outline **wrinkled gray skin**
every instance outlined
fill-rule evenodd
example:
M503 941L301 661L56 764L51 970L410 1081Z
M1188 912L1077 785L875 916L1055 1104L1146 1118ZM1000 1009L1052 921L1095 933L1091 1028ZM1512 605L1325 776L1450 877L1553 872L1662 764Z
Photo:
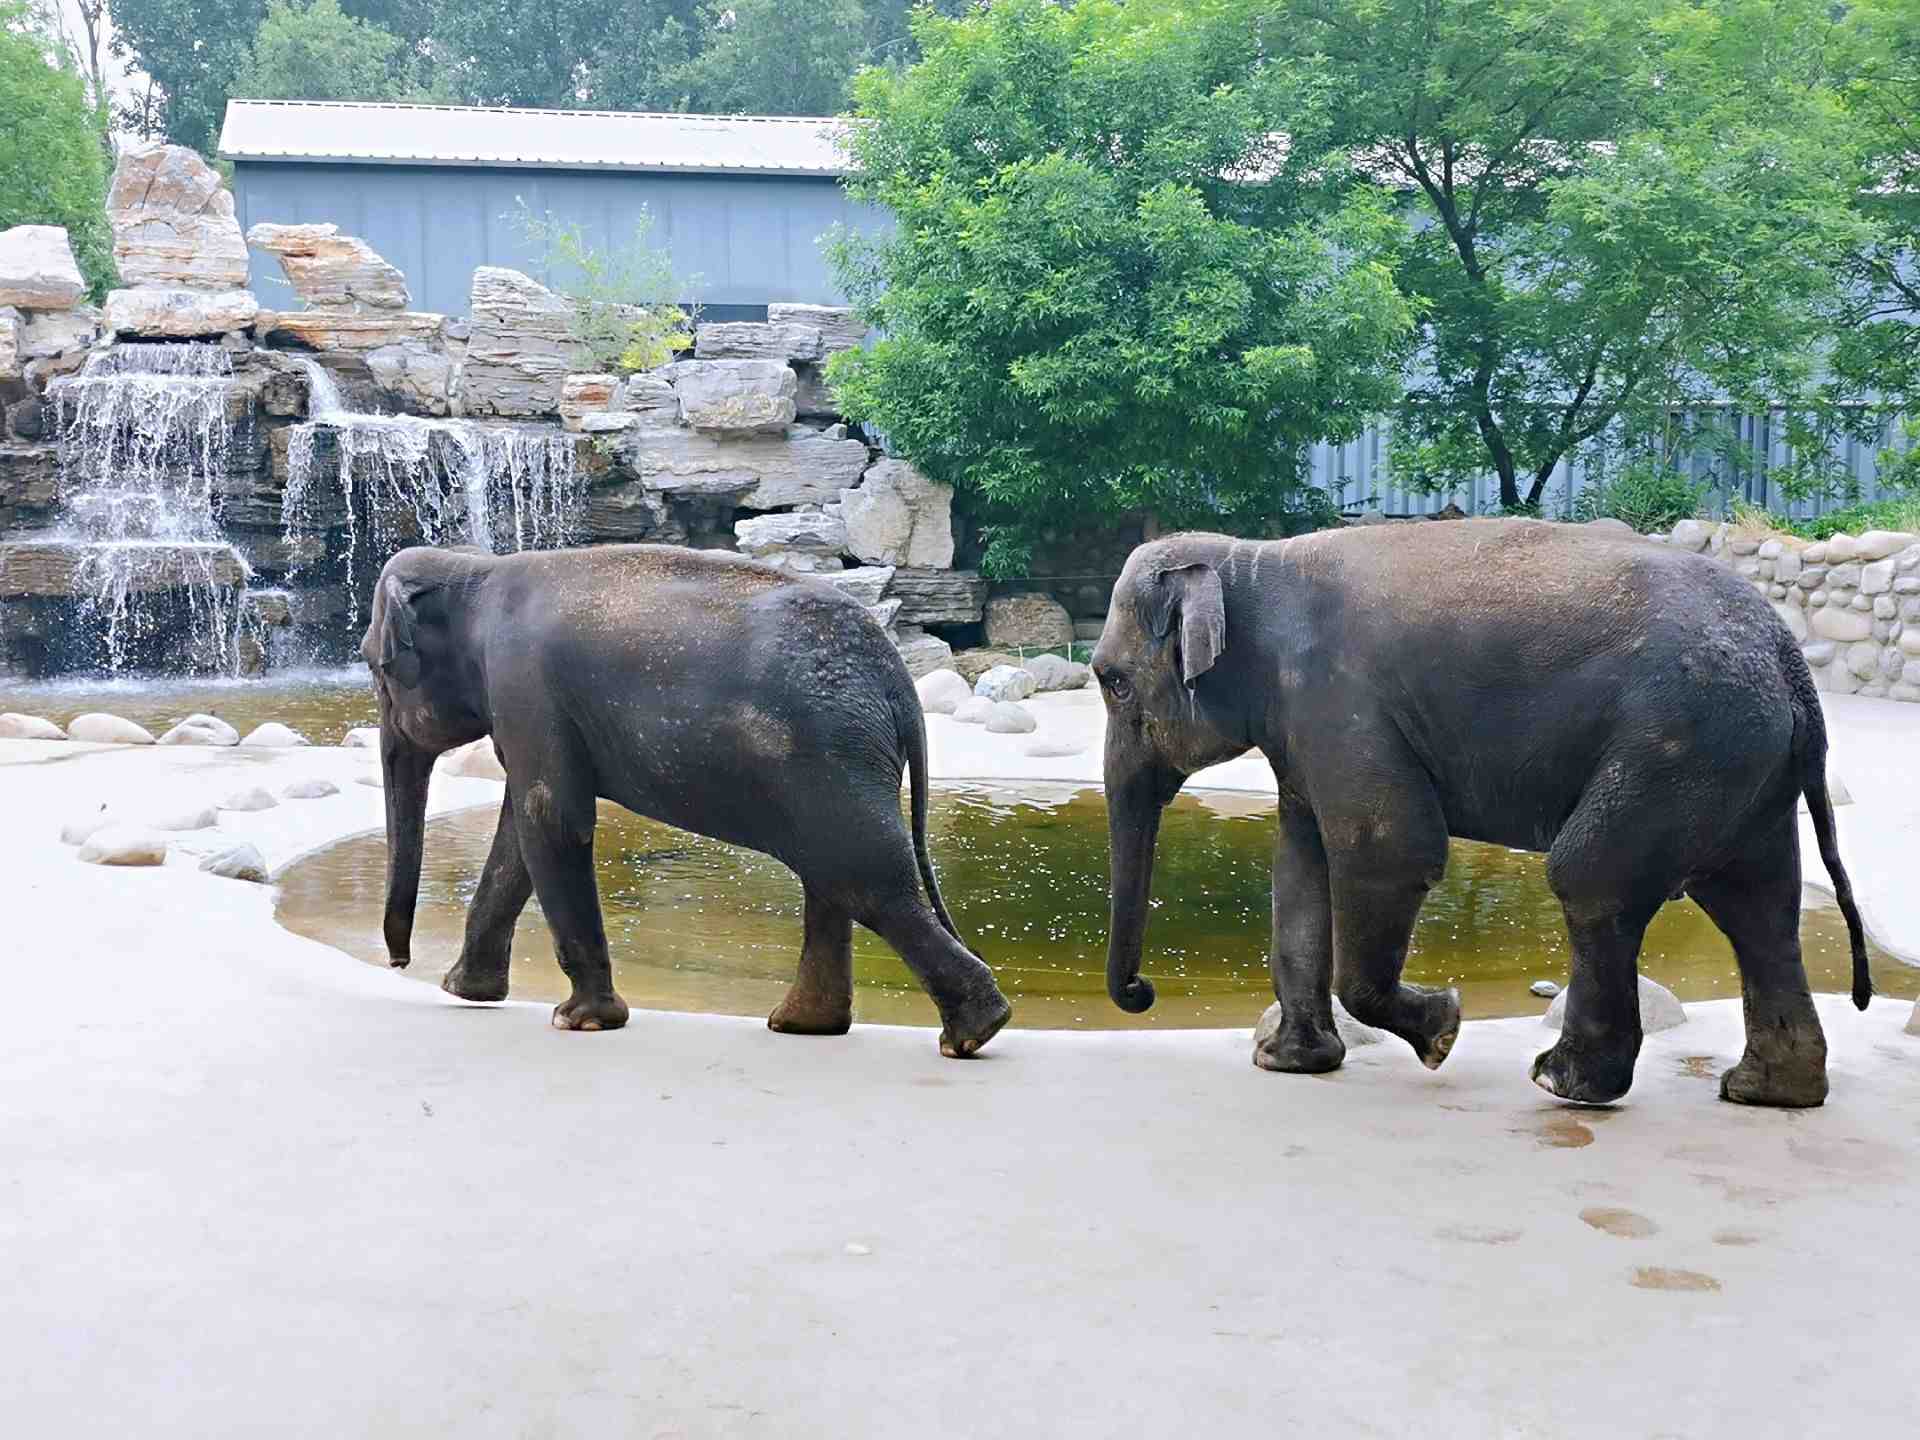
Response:
M1573 943L1564 1032L1532 1067L1537 1084L1565 1100L1606 1104L1627 1092L1641 1041L1636 963L1646 926L1665 900L1690 894L1731 940L1743 983L1746 1054L1722 1079L1723 1099L1762 1105L1818 1106L1827 1094L1824 1039L1800 958L1797 801L1804 793L1853 943L1855 1003L1871 995L1861 923L1834 842L1822 712L1803 657L1785 626L1748 584L1710 561L1629 536L1529 521L1478 520L1339 530L1264 544L1185 534L1137 548L1121 576L1093 663L1108 710L1105 775L1110 817L1112 902L1107 985L1116 1004L1135 1013L1153 1004L1152 986L1139 975L1159 814L1192 772L1256 748L1270 760L1279 786L1271 967L1285 1022L1256 1058L1265 1069L1312 1073L1339 1067L1345 1054L1329 1013L1333 992L1358 1020L1403 1037L1430 1068L1444 1062L1459 1029L1459 996L1400 981L1416 912L1446 866L1449 835L1542 852Z
M490 735L508 778L495 839L470 909L464 944L443 988L471 1001L505 998L512 931L531 893L537 893L573 992L552 1018L564 1030L617 1029L629 1010L614 988L591 858L598 797L684 829L770 854L796 871L805 889L804 940L796 980L767 1023L783 1033L844 1034L852 1020L851 926L856 919L892 944L934 1000L942 1017L941 1051L957 1059L975 1054L1011 1015L987 967L961 943L939 895L924 839L927 789L923 719L913 685L896 651L859 605L831 587L732 555L659 546L612 546L501 557L423 548L404 550L384 567L362 648L378 689L389 846L385 935L392 965L407 965L420 875L427 790L435 759L446 750ZM903 767L912 769L912 835L898 806Z

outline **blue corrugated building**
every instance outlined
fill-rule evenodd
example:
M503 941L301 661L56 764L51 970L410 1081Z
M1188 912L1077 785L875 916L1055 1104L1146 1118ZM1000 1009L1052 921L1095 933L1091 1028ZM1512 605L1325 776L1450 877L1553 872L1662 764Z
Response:
M393 104L234 100L228 106L219 154L231 163L239 223L332 223L365 241L406 275L415 310L466 315L472 272L481 265L503 265L540 275L539 259L513 218L522 206L582 227L588 244L611 251L631 242L644 211L650 219L652 241L670 251L677 276L696 278L691 295L712 319L761 319L769 302L840 303L820 241L836 225L865 230L885 223L881 213L852 201L839 184L849 165L840 143L844 123L828 119L499 109ZM271 255L255 254L250 283L269 308L292 298L278 264Z

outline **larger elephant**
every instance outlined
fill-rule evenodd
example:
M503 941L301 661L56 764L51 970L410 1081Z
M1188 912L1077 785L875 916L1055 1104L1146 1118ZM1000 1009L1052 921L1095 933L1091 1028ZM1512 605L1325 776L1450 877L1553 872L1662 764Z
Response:
M851 925L857 920L890 942L936 1002L943 1053L972 1056L1011 1015L988 967L962 943L941 898L926 845L927 768L924 723L912 681L893 646L857 603L830 586L732 555L659 546L612 546L501 557L423 548L403 550L383 568L362 648L378 688L389 847L385 936L392 965L408 964L421 867L428 782L439 754L490 735L508 776L496 835L469 912L463 949L442 985L463 999L492 1000L506 996L512 931L531 894L537 894L573 992L552 1017L565 1030L617 1029L629 1008L614 988L592 863L597 799L781 859L804 885L804 936L796 980L767 1023L778 1032L843 1033L852 1022ZM911 834L899 808L903 768L911 775Z
M1645 927L1666 900L1690 894L1731 940L1742 983L1747 1037L1744 1055L1722 1078L1722 1098L1760 1105L1817 1106L1827 1094L1826 1047L1801 960L1798 801L1804 795L1852 944L1854 1002L1864 1008L1872 991L1860 918L1838 855L1825 777L1826 735L1819 699L1794 636L1748 583L1708 560L1632 536L1530 521L1477 520L1343 529L1269 543L1187 534L1143 545L1127 562L1092 662L1107 705L1105 777L1110 816L1112 887L1107 979L1112 1000L1130 1012L1152 1005L1153 987L1139 975L1159 814L1188 777L1201 768L1257 748L1278 780L1271 967L1284 1021L1257 1058L1266 1069L1320 1073L1343 1062L1330 1011L1334 991L1357 1019L1402 1037L1430 1067L1445 1060L1460 1027L1458 995L1402 983L1402 968L1421 901L1445 870L1450 836L1542 852L1573 943L1564 1031L1532 1066L1537 1084L1568 1101L1608 1103L1628 1091L1641 1042L1636 965Z

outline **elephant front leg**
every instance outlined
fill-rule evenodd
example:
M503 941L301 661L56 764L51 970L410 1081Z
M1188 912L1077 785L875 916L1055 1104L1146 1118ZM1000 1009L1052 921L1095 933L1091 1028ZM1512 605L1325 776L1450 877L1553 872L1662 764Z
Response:
M1327 864L1317 825L1304 806L1282 799L1273 865L1271 970L1274 992L1281 1009L1280 1025L1256 1044L1253 1063L1262 1069L1294 1073L1325 1073L1343 1064L1345 1048L1334 1027L1331 1008L1332 949L1332 915Z
M768 1028L780 1033L814 1035L843 1035L852 1024L852 991L851 916L845 909L830 902L809 888L805 900L805 939L796 978L784 999L768 1017Z
M570 782L538 780L527 784L524 794L514 794L515 824L521 852L552 933L560 966L571 982L573 994L552 1013L554 1027L571 1030L612 1030L626 1025L630 1009L613 988L609 955L593 870L594 798L590 789Z
M508 995L511 944L516 924L531 894L533 884L520 849L512 800L508 796L503 802L492 847L468 914L463 948L456 963L441 980L443 990L469 1001L499 1001Z

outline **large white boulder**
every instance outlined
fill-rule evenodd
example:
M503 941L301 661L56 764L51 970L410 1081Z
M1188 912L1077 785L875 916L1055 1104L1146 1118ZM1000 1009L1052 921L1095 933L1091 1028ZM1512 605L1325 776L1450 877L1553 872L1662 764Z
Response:
M109 293L104 310L105 326L117 334L170 339L204 338L247 329L255 323L260 311L255 297L246 290L207 291L182 288L119 289Z
M109 866L155 866L165 864L168 842L165 837L151 830L129 825L110 825L92 833L78 848L78 858L85 863Z
M264 884L270 881L270 873L265 859L253 844L243 841L237 841L206 853L200 860L199 869L220 878L234 879Z
M340 234L337 224L280 224L258 223L246 233L246 243L277 257L297 298L309 309L360 311L372 310L405 310L411 301L403 273L376 253L362 238Z
M252 786L232 793L221 802L220 809L238 812L254 812L275 808L279 803L278 799L264 787Z
M1920 1036L1920 1000L1916 1000L1913 1011L1905 1028L1907 1034Z
M1044 653L1023 659L1020 666L1035 678L1037 692L1050 692L1083 688L1091 675L1090 666L1052 654Z
M1006 734L1025 734L1034 732L1037 728L1037 723L1031 713L1018 703L997 701L993 705L983 724L988 732Z
M556 414L566 376L575 369L575 305L522 272L485 265L475 270L470 293L471 328L464 359L457 373L454 398L455 413L471 417L535 417Z
M360 726L349 729L340 742L342 748L379 750L381 733L378 726Z
M796 361L819 361L824 353L822 334L819 326L800 322L721 322L702 324L695 329L695 359L768 359L784 364Z
M306 746L309 742L304 736L287 726L278 722L266 722L248 733L239 743L242 747L279 749Z
M483 738L445 753L438 762L438 768L448 775L505 782L507 775L490 736Z
M239 733L227 722L209 714L192 714L177 724L160 737L157 743L164 746L189 746L228 747L238 745L240 738Z
M695 430L722 435L783 434L796 418L796 376L783 361L758 359L680 361L664 369L677 395L682 422Z
M952 668L953 652L948 642L911 626L897 626L899 635L896 647L910 675L916 678L939 668Z
M803 555L836 561L835 565L824 568L834 569L847 545L846 528L839 518L822 512L798 512L748 517L736 522L734 526L738 551L753 557L764 559L790 555ZM822 568L816 565L802 568Z
M108 217L114 234L114 253L122 282L129 286L164 286L218 291L245 287L248 277L249 250L235 217L234 199L217 174L198 153L185 146L148 143L130 145L121 150L107 200Z
M940 668L929 672L915 680L916 688L924 713L952 715L958 707L973 696L972 689L958 672L947 668Z
M740 508L762 511L835 502L843 490L858 479L869 458L865 444L797 426L780 434L723 435L699 432L676 423L670 426L638 425L621 431L612 447L619 464L636 476L643 491L679 496L725 498ZM619 516L600 495L619 496L618 490L598 491L588 521L593 533L619 539Z
M47 311L72 309L86 293L86 284L74 258L65 228L42 225L19 225L0 232L0 306Z
M1016 702L1027 698L1037 691L1037 683L1034 675L1024 668L1007 665L994 665L979 676L974 685L974 694L998 702Z
M842 490L840 498L852 553L868 564L945 569L953 564L954 546L951 517L953 488L929 480L912 466L898 459L882 458L867 469L858 487Z
M1638 1001L1643 1034L1652 1034L1686 1024L1687 1017L1682 1004L1669 989L1641 975L1638 979ZM1562 990L1553 1000L1544 1017L1544 1025L1557 1031L1563 1027L1568 991Z
M163 832L188 832L216 828L218 824L218 809L211 806L200 806L179 810L158 812L141 820L143 828Z
M75 718L67 727L68 739L85 743L139 745L155 745L155 737L144 728L124 718L101 712L91 712Z
M996 702L981 696L974 696L959 704L951 714L956 723L965 724L985 724L995 711Z
M87 812L64 824L60 833L61 843L71 846L83 844L94 833L120 822L121 818L103 804L91 811Z
M281 793L283 798L297 800L326 798L339 793L339 788L334 782L320 777L311 777L290 783L283 788Z
M1699 520L1685 519L1675 525L1669 537L1669 544L1696 554L1705 550L1711 537L1711 527Z
M984 613L985 638L988 646L998 648L1048 648L1070 644L1074 638L1073 620L1065 607L1048 595L1036 592L993 597L987 601Z
M845 307L795 303L773 303L768 306L768 321L773 326L802 326L818 331L822 354L829 355L835 352L858 347L864 340L868 327L857 318L851 307Z
M42 717L27 715L14 712L0 713L0 739L65 740L69 737L57 724Z
M894 573L893 567L862 566L843 570L820 577L866 607L879 606Z

